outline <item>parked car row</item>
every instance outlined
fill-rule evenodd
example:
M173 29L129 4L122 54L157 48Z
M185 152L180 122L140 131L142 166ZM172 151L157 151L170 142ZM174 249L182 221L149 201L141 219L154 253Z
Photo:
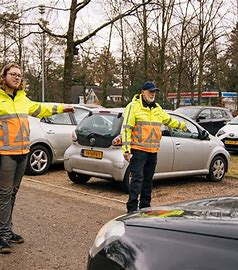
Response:
M95 110L86 116L80 123L76 129L73 138L74 142L70 146L65 152L64 159L64 165L70 179L74 182L79 184L86 183L92 177L111 179L121 182L125 191L129 190L130 177L129 166L128 162L124 160L120 145L113 145L112 142L114 138L120 134L123 120L123 108L106 110ZM161 148L158 154L158 162L155 170L154 179L177 177L188 176L203 175L210 181L221 181L228 169L229 161L229 153L225 150L224 145L219 139L211 135L197 123L190 118L173 111L169 111L171 116L181 121L186 121L188 130L187 132L162 126L162 133Z
M64 162L64 155L65 151L72 143L71 136L72 132L76 129L77 136L82 139L78 128L76 128L84 117L94 111L98 106L94 106L86 107L86 105L77 105L75 107L75 113L64 113L40 119L29 117L31 133L31 147L26 172L32 175L37 175L44 174L52 163L60 163ZM187 116L186 121L191 118L200 125L194 125L199 128L198 134L205 129L213 133L215 132L214 125L218 130L216 136L224 143L225 147L228 151L238 151L238 116L231 120L231 114L227 109L215 107L199 106L188 106L179 108L170 114L178 115L183 118ZM91 141L96 139L96 148L99 140L103 144L107 141L108 146L106 148L111 149L112 140L120 133L121 126L123 118L123 108L112 109L111 112L118 113L122 116L118 118L118 123L113 123L114 120L108 118L111 111L107 110L107 117L101 117L99 111L97 112L98 116L93 116L94 125L90 126L91 135L90 136ZM94 173L79 173L72 169L69 173L70 179L75 182L87 182ZM101 177L112 178L125 183L128 176L124 168L121 173L124 175L123 180L121 175L117 177L116 172L112 174L110 171L116 169L111 165L108 173L107 171L105 177L102 173ZM167 169L163 168L163 144L159 156L158 168L161 177L170 177L164 174L172 167L165 162ZM169 130L163 126L163 133L164 137L171 137L171 131L174 137L174 131ZM114 155L116 148L120 157L120 147L112 146L113 150L110 155ZM102 138L91 138L93 133L98 133ZM110 131L105 128L109 128L113 125L119 129ZM115 162L119 161L115 159L109 159L109 163ZM95 155L94 147L91 151L91 155ZM87 159L87 163L91 164L92 160ZM177 170L175 165L171 173ZM88 150L82 155L89 155ZM169 139L163 137L162 142ZM124 164L119 166L126 168L127 166ZM178 170L181 175L183 170ZM83 162L80 159L76 162ZM164 150L167 154L168 149ZM215 118L207 117L209 115ZM223 127L218 129L219 125ZM71 148L74 148L74 142ZM204 129L200 129L202 125ZM120 159L120 164L123 164ZM223 114L224 118L221 117ZM100 106L99 108L104 108Z

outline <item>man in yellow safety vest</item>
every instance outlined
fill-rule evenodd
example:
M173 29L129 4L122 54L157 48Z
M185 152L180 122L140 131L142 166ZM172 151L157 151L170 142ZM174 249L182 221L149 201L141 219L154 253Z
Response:
M130 163L129 165L131 176L131 180L129 190L129 196L127 204L127 211L130 212L137 210L138 204L138 198L140 194L139 208L150 207L152 188L152 181L157 161L157 153L160 148L161 132L160 128L162 124L168 125L172 128L178 128L186 130L186 123L174 119L164 110L163 110L159 104L155 102L156 91L160 91L153 82L148 81L144 83L140 94L135 95L132 101L126 106L122 131L122 149L124 157Z

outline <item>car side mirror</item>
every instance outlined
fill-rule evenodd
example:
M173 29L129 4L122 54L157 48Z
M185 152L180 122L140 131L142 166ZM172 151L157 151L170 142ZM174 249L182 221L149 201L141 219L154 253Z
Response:
M200 139L201 138L203 140L205 140L209 138L209 134L206 130L202 130L201 133Z
M166 130L162 130L162 136L171 136L171 134L169 130L165 129Z

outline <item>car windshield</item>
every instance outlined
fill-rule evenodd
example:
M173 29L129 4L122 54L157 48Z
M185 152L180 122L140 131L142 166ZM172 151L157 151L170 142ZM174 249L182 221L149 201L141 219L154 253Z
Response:
M195 108L185 107L181 107L177 109L176 108L176 112L178 112L183 114L191 118L195 118L195 117L199 111L201 109L199 108Z
M236 117L232 119L228 124L231 125L238 125L238 117Z

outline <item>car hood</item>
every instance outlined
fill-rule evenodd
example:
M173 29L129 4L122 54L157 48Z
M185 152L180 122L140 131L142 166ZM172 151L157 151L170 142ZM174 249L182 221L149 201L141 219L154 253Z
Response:
M178 231L206 235L236 239L238 239L238 197L220 197L218 198L208 199L189 202L178 203L173 205L149 208L146 208L128 215L117 218L124 222L126 226L135 226L160 229Z

